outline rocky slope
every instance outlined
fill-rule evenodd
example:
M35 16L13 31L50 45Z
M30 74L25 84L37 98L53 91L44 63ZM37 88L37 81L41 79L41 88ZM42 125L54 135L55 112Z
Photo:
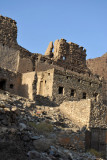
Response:
M56 108L52 108L41 106L36 106L35 102L29 100L18 96L12 95L7 92L3 91L0 91L0 160L94 160L97 158L96 157L88 152L85 152L84 143L84 136L85 128L81 129L72 122L63 116L60 112L58 107Z

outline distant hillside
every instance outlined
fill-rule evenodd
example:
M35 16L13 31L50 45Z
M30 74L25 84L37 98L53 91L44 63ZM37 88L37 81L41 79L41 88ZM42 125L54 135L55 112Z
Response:
M106 52L103 56L96 58L92 59L88 59L87 61L87 65L90 70L91 70L93 74L97 74L103 77L104 77L105 80L107 80L107 54Z

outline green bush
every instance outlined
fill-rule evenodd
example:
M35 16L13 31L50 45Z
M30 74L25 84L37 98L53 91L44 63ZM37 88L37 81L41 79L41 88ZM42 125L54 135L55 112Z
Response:
M46 132L44 133L52 132L53 131L53 127L51 123L43 122L41 122L37 124L34 122L29 122L29 125L32 127L36 128L37 132L39 133L43 133Z

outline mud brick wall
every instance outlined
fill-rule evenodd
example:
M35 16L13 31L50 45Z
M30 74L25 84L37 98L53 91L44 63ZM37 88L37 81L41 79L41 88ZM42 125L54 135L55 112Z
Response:
M12 18L4 17L0 15L0 43L4 44L2 45L6 45L10 46L17 43L17 39L16 41L17 37L17 30L16 21L11 19Z
M22 96L30 99L33 100L33 90L34 92L33 88L34 90L33 86L34 88L33 84L35 83L33 83L35 79L35 72L30 72L26 73L23 73L22 76L22 80L20 90L20 95ZM36 88L36 83L35 85L35 90Z
M52 93L53 87L52 89L53 85L53 81L54 69L52 69L42 72L37 72L37 80L38 78L37 83L37 95L41 95L45 97L50 97L51 99L52 95Z
M82 74L78 74L74 72L71 73L63 71L57 70L55 69L54 73L53 90L53 95L52 93L53 101L54 101L59 104L63 102L64 101L76 101L82 99L96 99L96 101L98 101L102 98L101 95L102 88L100 87L101 83L102 82L98 79L97 79L90 77L85 76ZM85 94L86 94L86 98L82 95ZM96 97L94 96L95 94L96 96Z

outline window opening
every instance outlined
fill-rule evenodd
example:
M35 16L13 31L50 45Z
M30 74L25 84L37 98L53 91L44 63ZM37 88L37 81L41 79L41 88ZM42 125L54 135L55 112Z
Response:
M10 84L10 88L13 89L14 85L12 84Z
M78 79L78 82L80 82L80 79Z
M95 93L94 96L95 101L98 101L98 93Z
M86 99L86 94L87 93L83 92L83 99Z
M74 97L75 95L75 90L73 89L71 89L71 96Z
M63 87L59 87L58 93L60 94L64 94L63 93L64 88Z
M90 82L90 86L92 86L92 82Z

